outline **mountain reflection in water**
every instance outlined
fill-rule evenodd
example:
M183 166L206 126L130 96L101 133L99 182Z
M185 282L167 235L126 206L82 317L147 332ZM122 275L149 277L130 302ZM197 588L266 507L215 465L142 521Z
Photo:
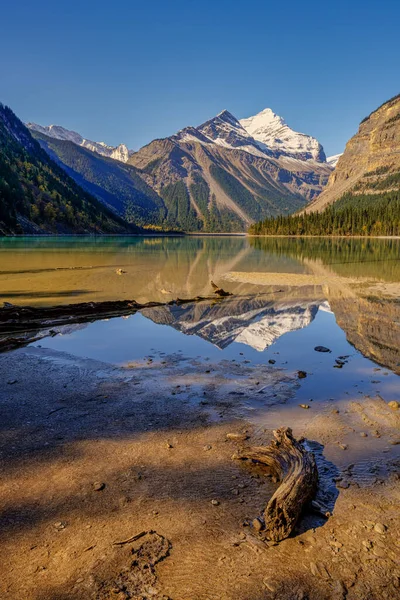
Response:
M52 305L62 303L132 298L139 302L158 301L167 302L178 297L185 298L211 294L210 279L235 295L222 302L181 307L171 306L148 310L143 313L155 323L167 324L180 332L197 336L222 349L227 348L232 342L243 343L260 351L267 348L286 333L303 329L313 323L319 306L327 302L350 343L367 357L400 373L400 240L390 239L198 237L110 237L97 238L79 237L57 238L24 238L0 240L0 299L18 304ZM321 344L329 346L329 332L321 331ZM85 345L85 337L82 331L81 343ZM124 275L116 274L121 268Z
M246 344L258 351L263 351L270 346L285 333L306 327L311 323L318 311L319 303L309 302L300 303L295 301L278 303L259 296L242 298L228 299L223 302L211 304L208 301L190 305L157 307L144 310L143 314L157 324L169 325L187 335L196 335L222 349L234 342Z

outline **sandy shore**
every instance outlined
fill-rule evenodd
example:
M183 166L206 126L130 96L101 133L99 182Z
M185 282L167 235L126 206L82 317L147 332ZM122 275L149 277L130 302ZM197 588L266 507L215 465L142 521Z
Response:
M1 464L1 598L32 600L170 598L175 600L336 599L363 600L400 598L400 513L400 491L398 450L400 414L379 397L357 402L350 396L313 413L298 408L296 401L297 379L269 366L256 367L224 361L211 365L199 360L186 360L181 356L155 356L123 368L39 348L26 348L0 356ZM247 432L250 443L267 443L272 435L258 424L257 410L267 408L294 429L295 436L305 435L316 454L321 478L320 495L334 513L328 520L306 513L293 536L277 545L263 546L249 523L260 514L276 487L257 467L231 460L237 443L226 439L229 432ZM368 448L376 443L382 459L371 461ZM143 532L148 532L135 541L115 545Z

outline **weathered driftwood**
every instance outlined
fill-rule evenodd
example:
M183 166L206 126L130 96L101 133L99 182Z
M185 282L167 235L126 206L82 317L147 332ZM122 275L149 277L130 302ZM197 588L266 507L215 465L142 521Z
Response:
M267 466L271 475L282 482L266 506L264 513L264 524L262 535L267 539L275 541L281 541L289 536L296 524L305 504L312 500L317 488L318 478L317 468L313 454L305 449L303 445L294 438L290 428L281 428L273 432L275 438L268 447L254 447L242 450L233 457L253 460Z

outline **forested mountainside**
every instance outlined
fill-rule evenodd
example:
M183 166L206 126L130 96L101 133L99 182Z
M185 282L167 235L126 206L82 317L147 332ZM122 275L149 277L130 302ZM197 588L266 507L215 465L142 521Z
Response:
M38 131L37 125L32 132L46 150L64 166L69 174L80 184L123 217L144 226L158 227L164 230L223 232L245 231L252 223L271 215L290 214L302 208L306 202L320 193L327 181L332 168L327 162L322 147L315 139L292 131L282 119L270 111L252 118L251 126L256 130L254 135L269 141L271 148L251 135L234 116L226 110L197 128L189 127L168 138L155 140L130 156L125 164L104 157L70 141L51 138ZM278 133L285 139L279 140Z
M81 186L109 208L129 222L144 226L149 225L161 226L165 215L164 202L145 182L136 168L117 160L103 156L71 141L51 138L37 131L32 131L33 135L50 156L62 166L69 175Z
M267 218L251 226L250 233L258 235L393 235L400 235L400 94L380 106L361 122L358 133L349 141L343 154L339 159L335 170L330 177L326 190L300 213L290 217Z
M130 227L92 196L86 192L56 164L40 146L25 126L8 107L0 104L0 234L41 233L82 233L87 232L110 233L120 233L138 229Z

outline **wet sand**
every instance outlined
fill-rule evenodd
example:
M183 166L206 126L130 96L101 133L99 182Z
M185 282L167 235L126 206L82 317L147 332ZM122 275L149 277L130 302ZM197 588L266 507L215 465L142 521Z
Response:
M301 409L297 403L298 379L270 366L239 365L226 360L212 364L178 355L158 355L121 367L40 348L26 348L0 356L1 446L1 596L30 600L169 598L176 600L239 599L319 600L332 599L365 600L400 597L399 537L400 521L399 440L400 412L389 407L386 398L355 398L351 393L317 408ZM229 432L247 432L249 444L268 443L273 433L257 415L266 407L271 415L270 424L291 425L297 437L305 436L317 459L321 479L318 498L328 504L333 515L327 520L306 512L293 536L277 545L265 546L258 539L250 521L261 513L276 487L260 468L231 459L238 443L226 439ZM114 545L142 532L151 532L135 541Z

